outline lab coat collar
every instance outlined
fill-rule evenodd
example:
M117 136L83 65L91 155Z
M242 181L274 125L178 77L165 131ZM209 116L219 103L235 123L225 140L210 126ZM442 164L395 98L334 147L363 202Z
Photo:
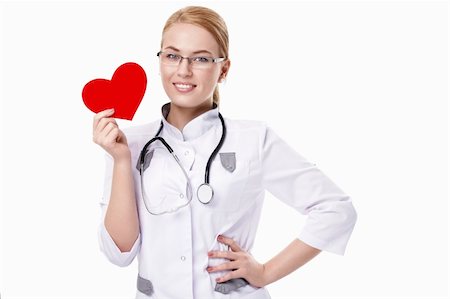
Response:
M213 108L196 117L187 123L181 131L167 121L167 117L169 113L170 109L170 102L163 105L161 110L162 112L162 121L164 126L164 130L169 134L179 140L184 141L188 141L196 138L202 135L208 131L212 127L220 121L218 114L219 112L217 104L213 102Z

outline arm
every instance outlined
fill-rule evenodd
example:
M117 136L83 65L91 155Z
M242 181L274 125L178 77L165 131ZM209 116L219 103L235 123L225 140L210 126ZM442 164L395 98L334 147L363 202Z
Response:
M260 264L247 252L241 249L239 245L232 239L225 236L219 236L218 241L228 245L231 251L212 251L208 255L213 258L223 258L231 261L214 267L208 267L206 271L211 272L226 270L233 270L215 280L219 282L224 282L236 278L245 278L252 286L261 287L271 283L287 275L300 267L310 260L323 250L338 254L343 255L357 218L351 199L317 167L299 154L269 128L263 128L261 137L260 152L262 186L276 197L302 214L308 216L305 225L295 240L276 256L265 264Z
M94 118L93 131L93 140L106 150L105 176L103 198L100 204L102 211L102 219L98 232L100 249L112 263L121 266L126 266L130 264L136 255L140 247L140 243L139 222L134 187L133 175L131 165L131 155L125 134L118 127L116 121L112 118L107 117L114 112L110 110L106 110L98 113Z
M265 264L258 263L251 254L241 249L239 245L232 239L224 236L219 236L217 240L229 246L232 251L211 251L208 255L213 258L225 258L231 261L214 267L208 267L207 272L213 272L227 270L233 270L223 276L216 279L217 282L223 282L240 277L244 278L252 285L256 287L263 287L284 277L297 269L319 254L321 250L312 247L300 240L296 239L277 255Z
M276 281L286 276L305 264L321 252L321 250L315 248L310 246L298 239L293 240L287 247L269 261L263 265L264 272L263 273L263 281L261 286L264 286Z
M122 253L130 251L139 235L139 222L135 197L131 165L131 157L129 154L128 157L114 162L112 181L111 194L109 203L104 220L105 226L110 235Z
M337 254L343 255L347 244L356 222L357 216L350 197L314 164L310 162L296 151L283 140L270 128L266 127L263 131L261 139L260 152L262 172L262 186L277 198L307 217L305 224L299 233L298 239L315 248Z

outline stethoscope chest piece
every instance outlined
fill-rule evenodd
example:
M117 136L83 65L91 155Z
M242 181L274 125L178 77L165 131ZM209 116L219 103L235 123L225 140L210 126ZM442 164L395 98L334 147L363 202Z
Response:
M212 199L214 194L212 187L207 183L204 183L200 185L197 190L197 196L199 201L204 204L208 204Z

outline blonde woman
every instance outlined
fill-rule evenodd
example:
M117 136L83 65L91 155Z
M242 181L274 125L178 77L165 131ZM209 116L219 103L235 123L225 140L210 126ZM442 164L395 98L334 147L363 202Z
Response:
M229 39L225 22L215 11L203 7L191 6L178 10L167 20L162 33L161 49L158 54L162 84L170 101L162 106L161 119L142 125L121 130L112 116L114 110L105 110L95 115L93 125L94 141L106 151L106 171L99 239L101 249L111 262L122 267L130 264L137 255L139 264L136 298L248 298L262 299L270 297L265 286L282 278L303 265L323 250L343 255L356 220L356 214L350 198L323 173L294 150L263 122L226 119L220 114L218 85L226 78L230 68ZM308 217L305 225L297 237L281 252L270 260L264 262L256 261L251 252L262 208L265 190Z

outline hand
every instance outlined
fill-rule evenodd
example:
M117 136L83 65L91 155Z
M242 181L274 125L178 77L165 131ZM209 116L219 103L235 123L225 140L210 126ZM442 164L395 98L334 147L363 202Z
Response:
M105 110L98 113L94 116L93 125L93 141L104 149L116 160L130 157L130 152L128 146L126 137L123 132L119 129L117 124L114 118L109 118L114 112L114 108L109 110Z
M252 255L247 252L242 250L234 240L223 236L219 236L218 241L229 246L232 251L212 251L207 253L210 258L222 258L229 259L230 261L214 267L208 267L207 272L213 272L227 270L234 270L215 280L217 282L224 282L236 278L244 278L253 286L258 287L262 287L266 285L265 278L265 266L257 262Z

